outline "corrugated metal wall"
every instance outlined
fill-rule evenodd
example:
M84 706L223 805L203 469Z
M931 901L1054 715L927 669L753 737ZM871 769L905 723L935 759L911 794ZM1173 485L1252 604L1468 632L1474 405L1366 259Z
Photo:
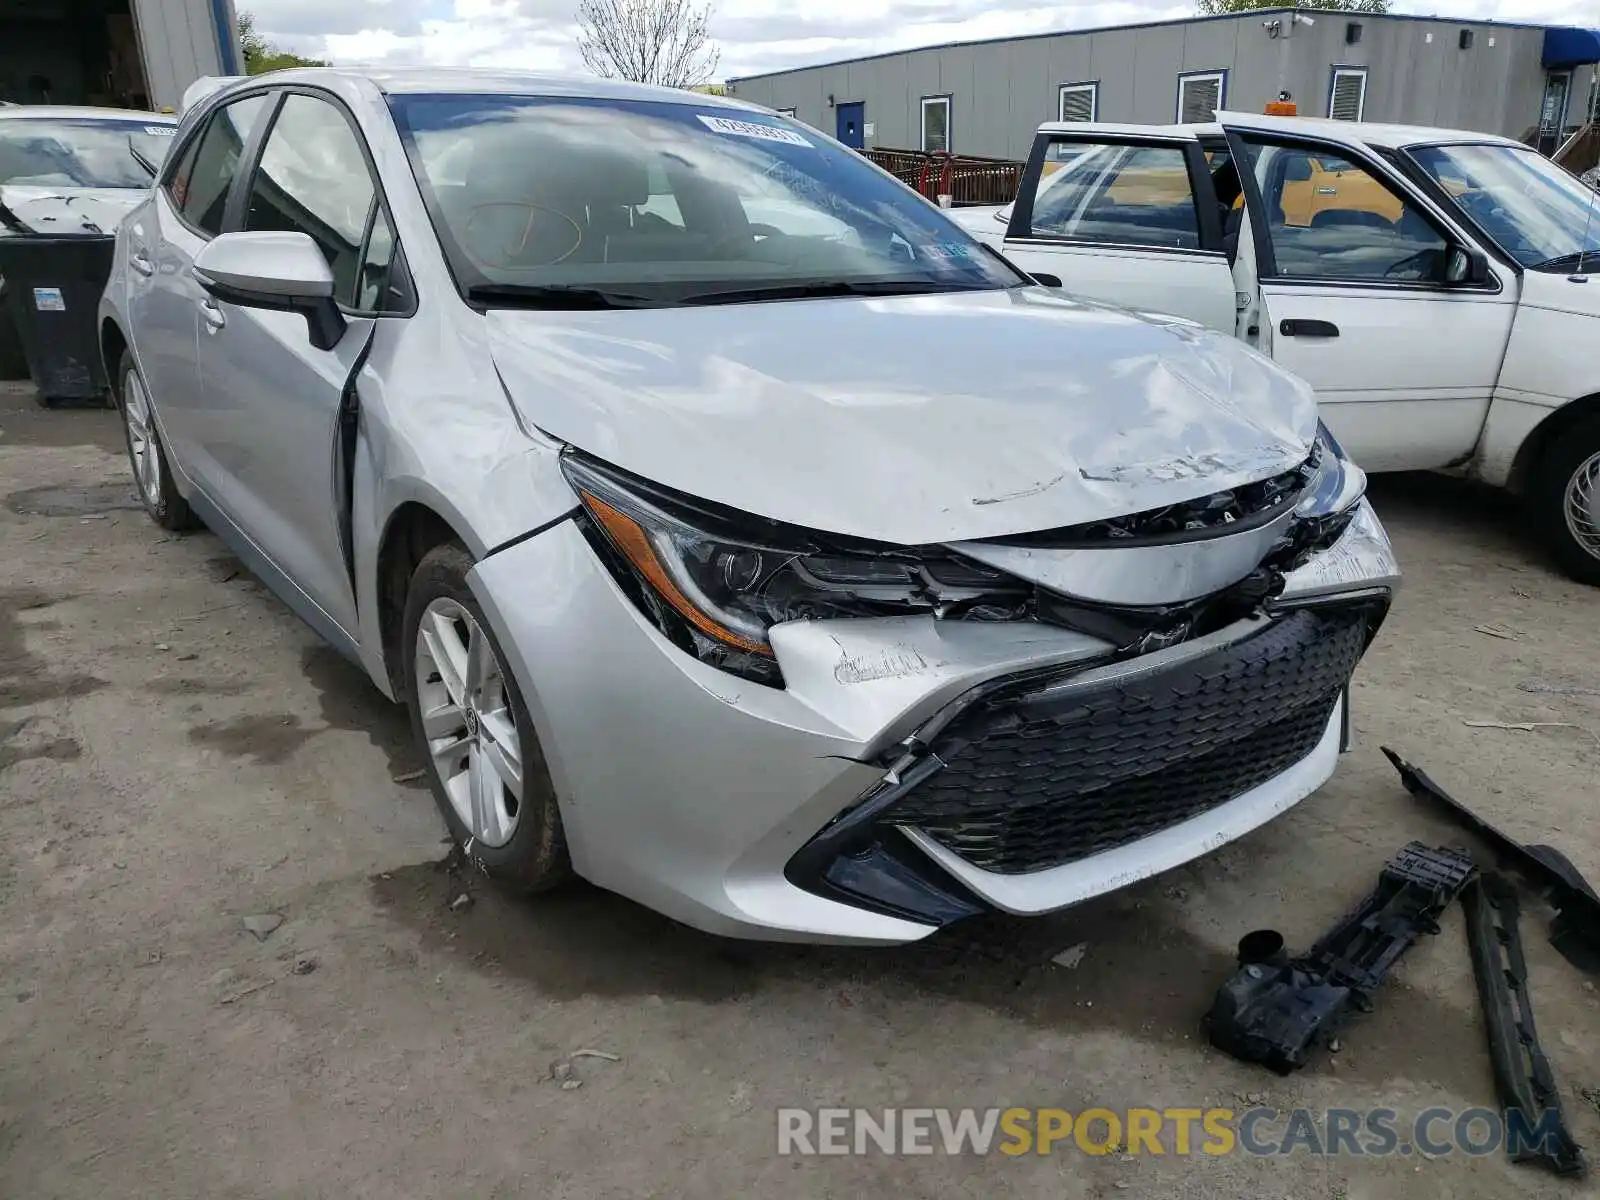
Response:
M1058 88L1065 83L1099 82L1099 120L1163 123L1175 120L1180 74L1226 70L1226 105L1257 113L1286 86L1305 115L1326 115L1333 66L1368 67L1364 119L1448 126L1519 136L1536 123L1544 82L1541 29L1316 12L1314 26L1297 26L1286 45L1270 39L1262 23L1289 10L1269 10L1229 17L941 47L733 81L733 94L775 108L794 108L799 119L835 134L833 103L863 101L872 146L920 148L922 98L948 94L951 100L951 148L957 152L1024 158L1037 125L1057 116ZM1364 26L1360 43L1346 44L1346 25L1353 19ZM1462 28L1475 31L1471 50L1458 47Z
M233 0L131 0L142 49L145 72L153 107L177 109L184 90L200 76L237 74L242 70Z

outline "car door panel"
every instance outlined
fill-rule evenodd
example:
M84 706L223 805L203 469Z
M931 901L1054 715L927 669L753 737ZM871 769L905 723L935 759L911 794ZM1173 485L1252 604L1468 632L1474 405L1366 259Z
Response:
M1075 246L1007 240L1004 252L1007 258L1028 274L1044 273L1061 278L1063 288L1071 293L1141 311L1152 311L1181 316L1230 335L1234 333L1234 295L1230 268L1222 254L1179 255L1099 246Z
M1393 172L1353 150L1305 139L1231 128L1229 138L1235 161L1242 164L1258 289L1251 318L1254 344L1315 388L1322 417L1355 460L1371 471L1431 469L1459 463L1471 455L1482 433L1516 311L1515 285L1492 274L1487 284L1446 284L1442 272L1452 246L1471 246L1471 241Z
M1270 337L1270 354L1279 364L1310 382L1316 391L1322 417L1349 454L1371 471L1432 469L1458 462L1473 451L1484 423L1515 310L1514 298L1415 293L1377 288L1331 287L1272 281L1261 285L1263 335ZM1285 323L1331 324L1338 336L1283 332Z
M131 305L133 327L139 331L138 352L171 463L180 478L201 489L215 486L216 472L205 430L212 422L200 383L200 304L207 298L192 270L195 257L211 237L222 231L227 201L248 146L265 111L268 97L260 93L230 102L207 119L183 147L147 207L140 210L129 231L130 278L136 280Z
M347 321L341 339L328 351L312 346L305 316L229 303L208 296L200 311L200 384L204 397L203 437L215 468L217 501L289 583L329 621L350 636L357 631L356 607L347 558L339 416L345 392L372 336L376 318L354 312L373 229L390 227L376 202L376 184L354 121L326 93L288 88L234 203L234 218L245 232L294 232L309 235L326 256Z
M1221 244L1221 219L1195 138L1155 138L1088 130L1069 134L1041 134L1025 173L1004 242L1004 254L1024 271L1058 276L1068 292L1139 310L1176 314L1226 334L1235 332L1235 300L1231 269Z
M374 319L350 318L344 336L331 351L316 350L309 342L304 316L214 302L223 324L201 321L201 386L206 396L204 437L216 467L214 499L308 599L347 634L355 630L354 603L342 547L336 479L339 450L339 402L373 332Z
M177 217L164 190L157 189L151 200L132 215L126 229L126 250L129 260L128 310L131 324L140 333L136 343L138 364L154 401L158 423L167 448L169 464L176 468L180 481L192 478L196 457L187 419L197 397L198 301L202 292L189 267L205 241L188 230Z

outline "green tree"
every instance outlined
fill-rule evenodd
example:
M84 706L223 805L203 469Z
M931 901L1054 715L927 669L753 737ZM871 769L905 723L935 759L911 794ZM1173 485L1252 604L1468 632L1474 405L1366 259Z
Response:
M1197 0L1198 11L1203 15L1220 15L1246 12L1271 8L1296 7L1312 10L1381 14L1387 13L1390 8L1390 0L1312 0L1306 3L1281 0Z
M237 20L240 46L243 54L247 74L258 75L272 71L300 67L328 66L327 61L303 57L281 49L271 43L256 30L253 14L246 12L239 12Z

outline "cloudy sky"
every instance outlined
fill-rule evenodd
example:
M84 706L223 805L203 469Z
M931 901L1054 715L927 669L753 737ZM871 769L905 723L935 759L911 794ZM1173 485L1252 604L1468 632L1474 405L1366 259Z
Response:
M723 52L717 76L723 78L937 43L1180 17L1194 12L1194 3L1134 2L1130 0L1069 0L1051 5L1035 0L835 0L719 0L711 26ZM283 48L345 64L498 66L543 69L580 69L572 21L576 0L234 0L239 9L255 13L258 29ZM1467 18L1600 25L1600 0L1397 0L1395 10Z

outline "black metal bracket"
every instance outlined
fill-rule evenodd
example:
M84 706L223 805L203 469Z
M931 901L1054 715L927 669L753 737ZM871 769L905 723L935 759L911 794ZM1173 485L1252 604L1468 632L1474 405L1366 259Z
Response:
M1588 973L1600 975L1600 895L1567 857L1551 846L1539 844L1525 846L1467 809L1420 769L1407 762L1389 747L1380 747L1399 773L1402 783L1410 794L1436 802L1461 824L1487 841L1502 863L1520 875L1557 913L1548 933L1551 944L1571 964Z
M1305 1065L1315 1048L1330 1041L1352 1011L1371 1011L1372 995L1395 962L1421 935L1438 933L1438 918L1476 871L1471 859L1464 853L1410 842L1385 866L1373 891L1322 937L1306 955L1291 959L1284 951L1282 936L1271 930L1248 934L1239 944L1239 969L1219 990L1205 1021L1212 1044L1235 1058L1264 1065L1284 1075Z
M1491 874L1471 881L1461 893L1468 941L1484 1017L1498 1096L1506 1112L1507 1148L1514 1162L1535 1162L1562 1176L1583 1172L1584 1159L1567 1125L1548 1059L1538 1041L1527 983L1527 971L1518 925L1519 912L1515 892L1505 878ZM1529 1135L1530 1144L1518 1144L1519 1135Z

